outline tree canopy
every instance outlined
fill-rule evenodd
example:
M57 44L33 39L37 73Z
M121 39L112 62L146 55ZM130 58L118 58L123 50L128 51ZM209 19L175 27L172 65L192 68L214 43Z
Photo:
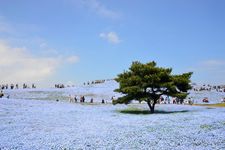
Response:
M125 95L123 97L117 98L119 99L113 101L113 104L123 103L128 104L133 100L142 101L146 101L151 111L151 113L154 113L154 108L157 101L160 97L160 96L165 95L175 97L182 99L186 98L188 94L188 90L191 89L190 83L190 79L192 74L192 72L184 73L180 75L172 75L172 69L170 68L166 68L158 67L156 66L156 62L152 61L145 64L138 62L140 61L134 61L128 71L125 71L117 76L116 81L119 82L119 88L114 91L122 93Z

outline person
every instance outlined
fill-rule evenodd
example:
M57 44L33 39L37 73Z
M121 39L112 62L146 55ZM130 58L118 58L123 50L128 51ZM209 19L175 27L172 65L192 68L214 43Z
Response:
M164 102L166 103L164 104L169 104L169 96L166 96Z
M85 97L83 95L82 100L84 103L85 101Z
M14 84L11 84L10 87L10 89L14 89Z
M177 97L178 102L177 103L183 104L184 103L184 99L178 99Z
M32 88L36 88L35 84L33 82L32 87Z
M103 98L102 100L102 104L106 103L105 102Z
M206 97L201 101L206 103L210 102L209 101L207 97Z
M90 103L93 103L93 98L91 98Z
M163 96L160 96L160 104L164 104L164 100Z
M112 102L114 100L114 96L112 96L111 99Z
M69 102L72 102L72 98L73 99L71 95L69 95Z
M80 103L82 103L82 96L80 96Z
M1 90L0 94L0 98L2 98L4 95L3 91Z
M174 97L172 98L173 104L176 104L176 97Z
M188 104L191 105L193 104L192 98L190 96L188 99Z
M77 101L77 99L76 94L74 98L75 104Z
M83 96L80 97L80 102L83 103L85 102L85 97Z

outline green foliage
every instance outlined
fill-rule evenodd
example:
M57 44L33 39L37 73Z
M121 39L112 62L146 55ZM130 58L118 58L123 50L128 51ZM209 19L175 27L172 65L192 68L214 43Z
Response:
M191 72L182 74L180 75L173 75L171 74L172 70L171 68L167 68L157 67L155 62L154 61L144 64L141 63L137 61L134 61L128 71L126 71L123 73L119 74L116 80L120 84L119 88L114 91L119 92L124 94L126 95L113 101L113 104L122 103L129 104L132 100L143 101L147 102L152 112L154 112L154 107L157 101L160 97L162 95L166 95L176 97L183 99L188 95L187 91L191 88L190 83L190 79L192 74Z
M151 112L149 112L149 110L142 109L134 107L128 107L128 108L120 110L117 110L118 112L126 114L130 114L143 115L151 114ZM170 111L156 110L155 113L160 114L173 114L180 113L184 113L188 112L187 110L177 111Z
M118 110L120 113L129 114L144 115L149 114L151 113L147 110L143 110L139 108L131 107L129 107L129 108L121 110Z

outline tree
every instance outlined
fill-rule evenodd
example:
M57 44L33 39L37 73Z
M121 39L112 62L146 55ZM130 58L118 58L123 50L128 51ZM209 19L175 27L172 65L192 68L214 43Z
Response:
M160 97L160 96L164 95L176 97L182 99L186 98L188 94L188 90L191 89L190 80L192 73L193 72L184 73L180 75L173 75L171 74L172 70L171 68L167 68L157 67L155 62L154 61L144 64L141 63L137 61L134 61L128 71L125 71L117 76L116 81L119 82L119 88L114 91L124 94L124 96L119 98L118 99L113 101L113 104L123 104L121 103L129 104L132 100L136 100L140 102L143 101L147 102L148 105L150 109L151 113L154 113L155 105Z

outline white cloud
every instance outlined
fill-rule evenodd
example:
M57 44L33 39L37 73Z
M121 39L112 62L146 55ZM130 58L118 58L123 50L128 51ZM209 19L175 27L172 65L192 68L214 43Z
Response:
M109 32L107 33L101 33L99 34L100 38L104 39L113 44L117 44L121 42L121 41L118 36L115 32Z
M79 57L74 55L73 56L69 56L66 60L67 63L69 63L73 64L79 61Z
M41 81L52 75L56 70L59 65L60 65L61 61L59 58L43 57L41 58L35 57L28 53L28 51L24 48L14 48L12 47L8 44L2 41L0 41L0 57L1 55L0 64L0 68L1 72L0 77L0 83L11 83L34 82Z
M80 3L84 6L88 8L96 13L101 16L113 19L119 18L120 16L120 14L119 13L112 10L106 7L104 4L97 0L79 0Z
M27 38L26 36L20 37L21 31L14 29L15 25L12 25L5 21L4 17L0 16L0 33L7 33L8 37L1 40L0 38L0 84L5 83L29 83L31 82L46 85L53 81L55 74L59 71L60 67L66 63L75 63L79 60L79 56L71 55L71 52L65 54L65 51L60 51L49 46L47 41L39 37ZM30 48L23 47L23 45L28 45ZM15 37L15 31L17 32L16 39ZM15 47L11 45L18 45Z

